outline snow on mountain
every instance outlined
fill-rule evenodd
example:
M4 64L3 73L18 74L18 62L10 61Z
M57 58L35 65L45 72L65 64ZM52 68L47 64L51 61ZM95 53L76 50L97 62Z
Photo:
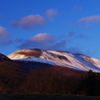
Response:
M27 57L29 58L17 59L17 61L27 61L25 62L30 61L38 62L45 63L52 65L54 65L56 64L51 61L49 61L40 57Z
M86 58L88 56L78 55L77 55L65 52L51 51L44 51L42 57L50 61L53 61L55 64L60 66L72 68L85 71L92 70L95 72L99 72L100 70L100 66L98 65L100 65L100 61L95 59L94 61L93 58L90 58L90 61L92 62L86 61L85 57ZM95 62L95 64L91 64L94 62ZM99 62L99 63L96 63L96 61Z
M54 64L59 66L71 68L84 71L88 71L91 70L95 72L100 72L100 60L93 58L83 55L79 54L73 54L66 52L54 51L50 50L46 50L32 49L23 49L19 50L7 56L11 59L16 60L29 61L33 61L45 63L50 63L48 64L54 65Z

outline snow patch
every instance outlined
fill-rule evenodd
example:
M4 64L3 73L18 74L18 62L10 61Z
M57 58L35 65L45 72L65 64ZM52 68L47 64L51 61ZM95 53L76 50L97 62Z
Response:
M43 58L37 57L27 57L29 58L17 59L17 61L27 61L25 62L30 61L38 62L45 63L52 65L56 65L51 61L49 61Z

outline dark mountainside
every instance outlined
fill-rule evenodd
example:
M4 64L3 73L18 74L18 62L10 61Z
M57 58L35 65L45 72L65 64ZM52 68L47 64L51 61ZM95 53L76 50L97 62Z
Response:
M6 56L0 53L0 61L9 61L10 59Z

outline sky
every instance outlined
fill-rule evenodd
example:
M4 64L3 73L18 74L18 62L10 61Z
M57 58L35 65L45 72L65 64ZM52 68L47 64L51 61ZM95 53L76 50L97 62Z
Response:
M3 55L8 55L13 52L20 49L25 49L29 48L33 49L35 48L53 50L67 51L73 53L81 53L89 56L95 58L100 59L100 44L99 46L100 40L100 0L0 0L0 53L5 54Z

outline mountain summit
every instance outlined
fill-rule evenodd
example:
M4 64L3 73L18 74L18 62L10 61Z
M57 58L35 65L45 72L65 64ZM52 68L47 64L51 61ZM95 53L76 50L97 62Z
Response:
M62 67L66 67L69 68L83 71L87 71L92 70L94 72L100 72L100 60L93 58L80 54L74 54L66 52L60 51L47 50L33 49L22 49L17 51L16 51L13 53L9 55L8 54L8 58L13 59L11 60L23 61L38 62L47 63L48 65L48 63L52 65L57 65Z

